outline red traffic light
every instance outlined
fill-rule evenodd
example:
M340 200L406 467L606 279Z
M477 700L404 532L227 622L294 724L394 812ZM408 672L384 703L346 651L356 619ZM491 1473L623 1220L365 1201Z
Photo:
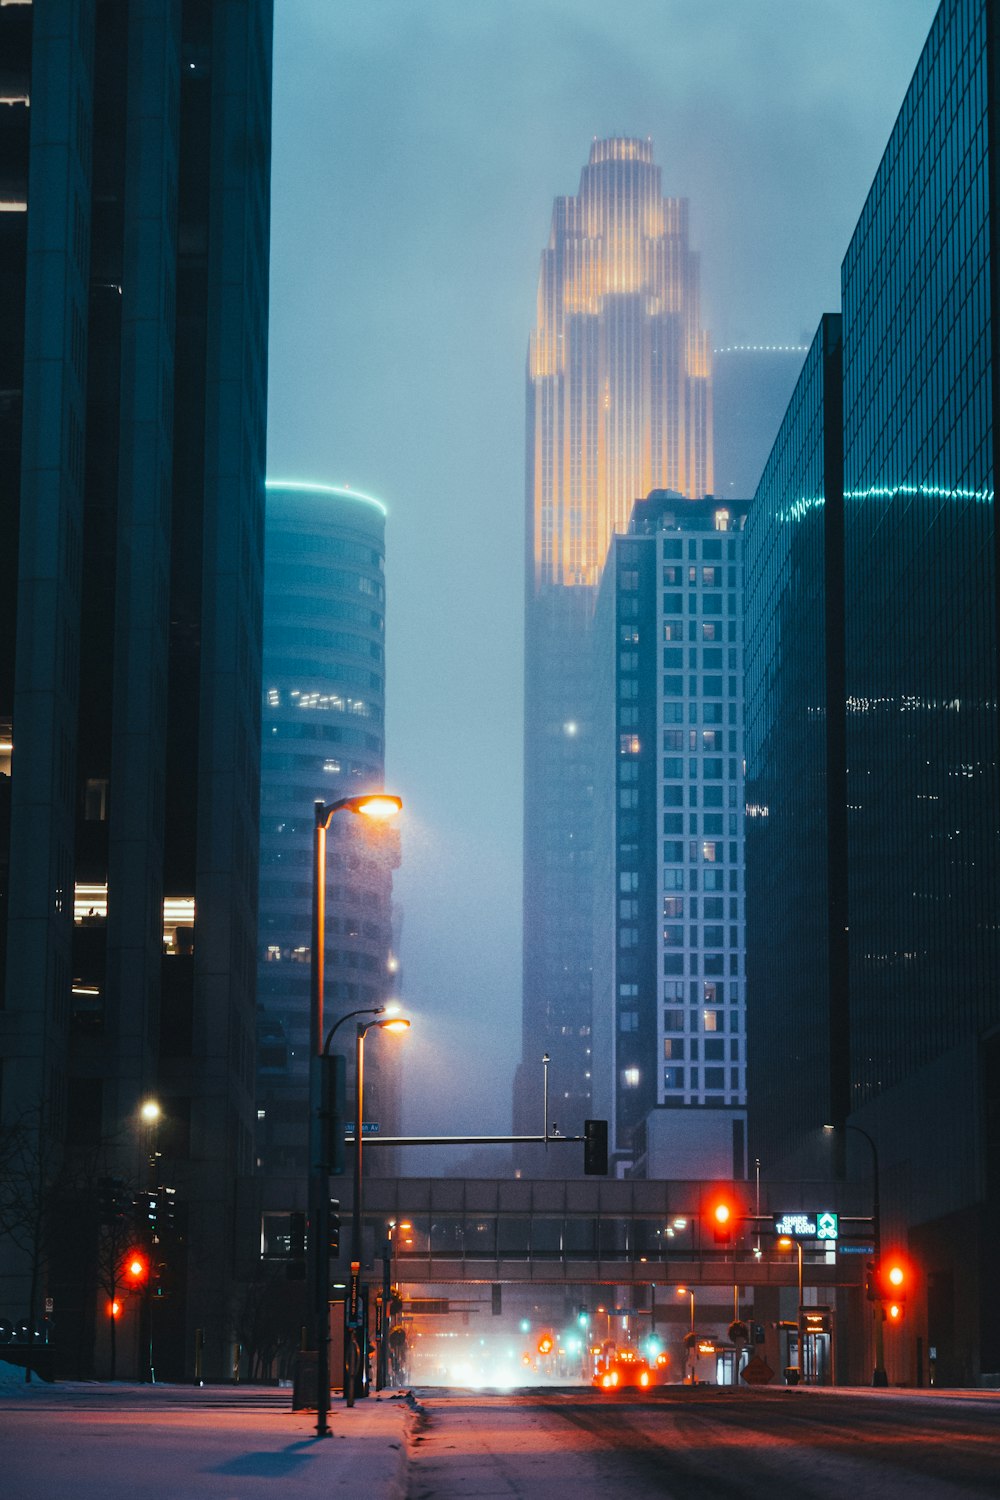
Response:
M890 1301L886 1306L885 1310L888 1321L895 1323L901 1321L903 1314L903 1306L897 1301Z
M543 1334L538 1341L537 1348L539 1355L545 1355L551 1352L553 1347L553 1339L551 1335L547 1334Z
M884 1259L878 1269L878 1284L879 1296L887 1305L887 1312L890 1318L898 1319L901 1315L901 1304L905 1302L910 1280L909 1268L903 1259L897 1256L891 1256ZM893 1313L888 1304L894 1305L897 1310Z
M727 1198L719 1197L712 1201L708 1215L708 1221L712 1229L715 1241L719 1243L728 1243L731 1238L734 1226L735 1216L732 1204Z
M132 1252L126 1256L124 1266L125 1280L128 1287L134 1289L141 1287L146 1281L148 1274L148 1260L142 1253Z

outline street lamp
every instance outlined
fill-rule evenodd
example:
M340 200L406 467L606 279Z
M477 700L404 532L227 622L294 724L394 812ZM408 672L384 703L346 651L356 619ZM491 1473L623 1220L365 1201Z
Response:
M351 1251L351 1290L347 1306L350 1312L352 1302L357 1302L361 1296L360 1272L362 1257L363 1126L364 1042L368 1031L374 1029L398 1034L410 1029L410 1020L398 1015L380 1016L368 1022L358 1021L356 1027L355 1078L354 1184L353 1189ZM353 1405L357 1389L362 1353L356 1323L348 1329L347 1389L345 1395L349 1406Z
M691 1361L691 1384L696 1383L696 1366L697 1356L695 1342L695 1294L694 1290L680 1285L675 1291L678 1296L688 1295L690 1299L690 1332L689 1337Z
M878 1150L875 1141L867 1131L858 1126L846 1124L843 1129L861 1135L867 1142L872 1156L872 1240L876 1282L879 1276L881 1253L880 1178ZM884 1358L884 1338L881 1303L876 1303L875 1308L875 1363L872 1379L872 1387L887 1387L888 1381ZM823 1131L833 1134L836 1127L827 1124Z
M783 1250L791 1249L794 1245L797 1250L798 1266L798 1297L796 1322L797 1330L797 1367L801 1378L804 1370L803 1347L802 1307L803 1299L803 1248L801 1240L794 1240L788 1236L780 1236L777 1241L778 1247Z
M381 793L372 793L342 798L330 804L317 800L314 806L314 823L311 944L310 955L310 1057L315 1058L324 1054L330 1038L324 1038L325 923L326 875L326 835L334 814L344 811L379 821L392 817L402 809L401 798ZM308 1183L308 1209L313 1251L308 1258L315 1323L315 1338L317 1357L317 1404L316 1433L319 1437L332 1435L328 1423L330 1380L329 1359L329 1188L327 1165L311 1158ZM310 1127L313 1109L318 1106L310 1091Z
M155 1384L154 1341L152 1287L154 1277L153 1256L159 1253L152 1241L155 1236L149 1236L150 1263L145 1269L146 1274L134 1283L141 1290L140 1321L145 1321L145 1340L140 1329L140 1339L144 1344L145 1379ZM156 1099L148 1097L140 1105L139 1116L145 1128L146 1182L146 1192L150 1197L158 1190L157 1143L158 1126L163 1114L162 1108ZM147 1211L144 1207L143 1216L145 1223ZM148 1207L149 1201L148 1196L145 1201Z

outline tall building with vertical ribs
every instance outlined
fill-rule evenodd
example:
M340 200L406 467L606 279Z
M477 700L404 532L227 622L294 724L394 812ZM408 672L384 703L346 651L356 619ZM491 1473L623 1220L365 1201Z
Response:
M166 1379L231 1377L240 1304L234 1256L237 1182L253 1170L254 1042L269 233L272 0L48 0L0 8L3 99L0 127L0 1033L0 1199L0 1318L44 1329L56 1373L90 1377L151 1371ZM171 1187L178 1205L168 1244L138 1221L150 1253L150 1297L127 1299L112 1347L107 1312L113 1223L127 1212L101 1204L100 1181L135 1190ZM159 1123L142 1124L139 1107L156 1099Z
M600 578L612 535L626 531L634 500L658 487L697 497L713 489L711 347L701 326L698 257L689 247L687 201L665 197L649 139L595 139L576 196L556 199L549 242L542 255L536 325L530 337L527 376L523 1050L515 1090L515 1129L530 1134L542 1124L542 1054L550 1057L550 1116L564 1133L577 1132L589 1108L591 1039L592 679L589 632Z

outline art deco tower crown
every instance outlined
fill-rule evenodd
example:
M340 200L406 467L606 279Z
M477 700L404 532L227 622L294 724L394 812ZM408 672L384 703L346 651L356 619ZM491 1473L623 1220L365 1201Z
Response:
M707 336L700 326L698 257L689 249L687 201L662 198L660 169L653 164L651 141L616 138L594 141L577 197L556 198L549 243L542 256L536 324L529 343L527 432L529 533L535 591L547 585L595 585L613 532L625 531L634 499L658 487L697 497L712 490L711 356Z

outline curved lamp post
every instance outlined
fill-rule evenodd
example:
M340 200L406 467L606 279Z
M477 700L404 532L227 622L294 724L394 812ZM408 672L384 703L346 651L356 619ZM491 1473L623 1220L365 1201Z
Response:
M802 1314L803 1292L803 1248L801 1240L794 1240L789 1236L780 1236L777 1241L777 1246L782 1250L797 1249L798 1267L798 1297L796 1323L797 1331L797 1366L799 1373L799 1379L803 1378L805 1368L804 1359Z
M317 800L314 806L312 925L310 957L310 1054L312 1058L323 1055L336 1026L324 1040L325 921L326 871L326 835L334 815L343 811L380 821L393 817L402 809L402 800L398 797L381 792L341 798L329 804ZM315 1340L317 1356L317 1403L316 1436L331 1436L328 1420L330 1380L329 1359L329 1184L326 1167L311 1159L308 1184L308 1203L310 1234L315 1250L308 1258L315 1323ZM310 1096L310 1126L315 1101Z
M360 1296L360 1274L362 1255L363 1130L364 1042L369 1030L376 1029L398 1034L410 1029L410 1020L398 1015L387 1015L356 1023L354 1166L351 1248L351 1273L355 1296ZM348 1406L353 1405L357 1390L359 1372L364 1351L359 1347L358 1328L353 1326L347 1330L351 1346L348 1362L346 1398ZM350 1310L350 1298L346 1305Z

